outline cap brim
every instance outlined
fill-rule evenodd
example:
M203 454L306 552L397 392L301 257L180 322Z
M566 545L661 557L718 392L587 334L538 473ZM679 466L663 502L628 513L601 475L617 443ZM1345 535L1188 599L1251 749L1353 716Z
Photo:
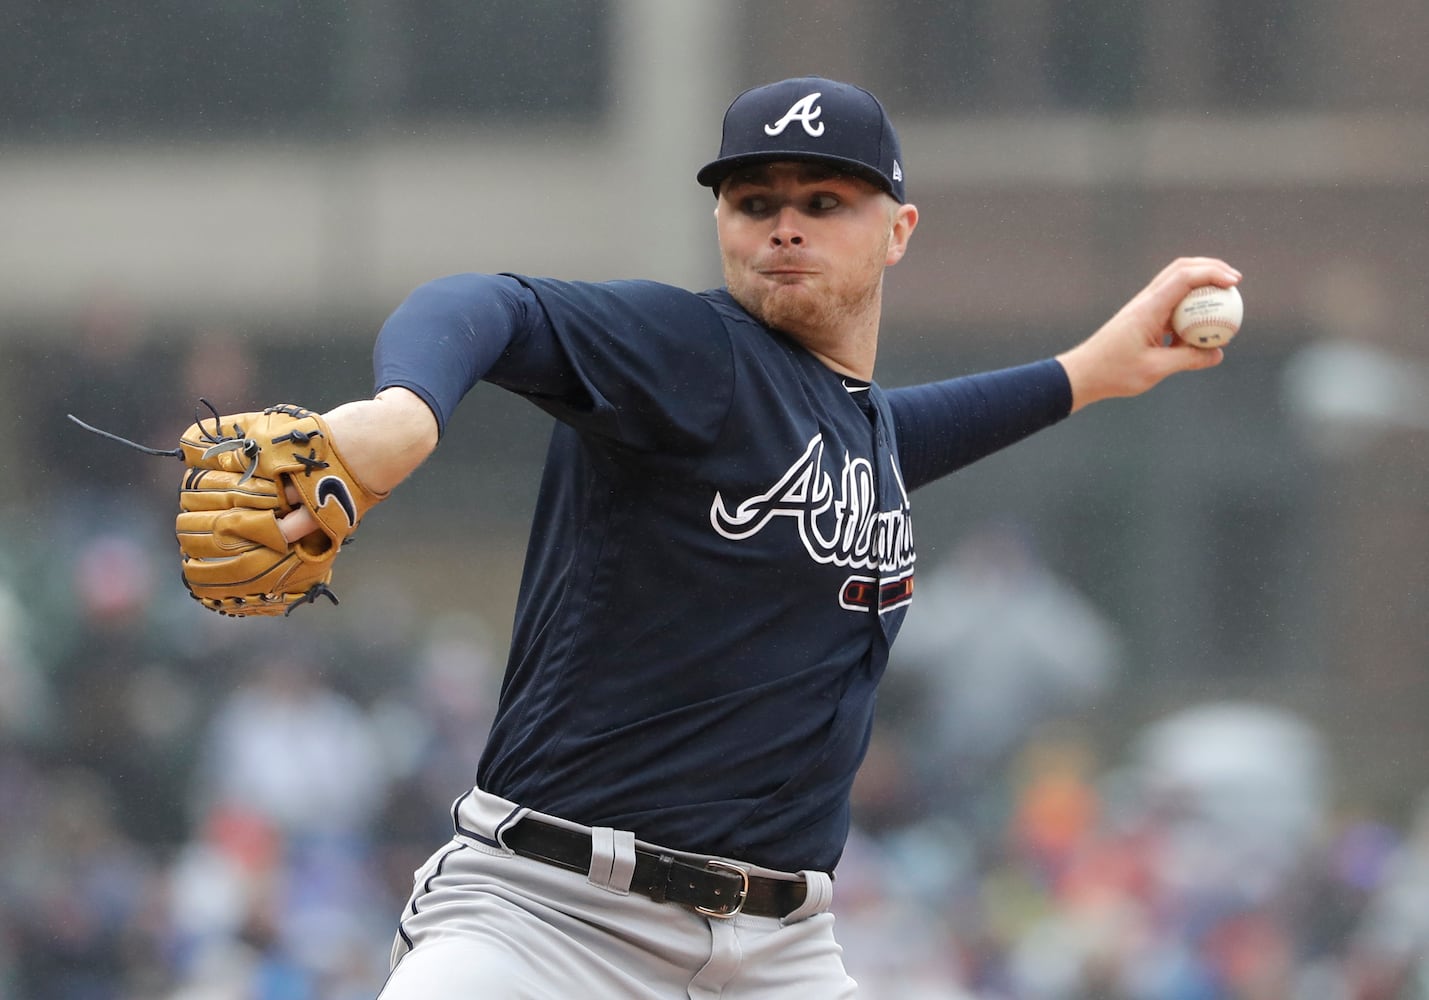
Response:
M804 162L825 163L865 180L891 196L898 197L889 180L880 173L860 161L848 158L792 151L763 151L721 158L706 164L697 172L696 179L699 184L711 188L717 196L718 189L723 180L732 172L741 168L762 163L781 162Z

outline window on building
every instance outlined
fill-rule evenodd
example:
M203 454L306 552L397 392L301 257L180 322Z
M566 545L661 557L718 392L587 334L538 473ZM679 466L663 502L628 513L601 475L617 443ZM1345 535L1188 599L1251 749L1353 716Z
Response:
M887 83L877 88L904 110L944 114L975 113L986 110L992 98L990 59L995 58L987 43L991 28L988 18L990 0L897 0L889 17L879 20L878 29L883 36L877 49L895 55L877 70Z
M890 15L878 23L879 51L889 55L871 67L884 91L896 95L898 107L935 114L985 114L1047 110L1091 114L1195 109L1210 103L1217 111L1283 107L1314 96L1303 90L1305 53L1314 40L1314 22L1309 9L1295 7L1291 0L1202 0L1193 8L1128 0L890 0ZM1208 55L1188 62L1184 69L1197 75L1182 86L1157 77L1161 56L1155 48L1157 38L1178 37L1188 19L1194 23L1198 44Z
M203 3L175 0L122 4L107 0L0 0L0 136L33 141L333 133L396 115L409 119L468 117L568 118L601 113L606 104L610 53L610 0L525 0L518 4L477 4L452 0L233 0Z
M1221 106L1249 109L1286 106L1297 101L1297 88L1303 88L1304 79L1294 80L1292 71L1304 68L1297 55L1308 26L1289 0L1211 0L1207 25L1213 37L1207 41L1211 56L1208 92ZM1302 100L1309 96L1302 91L1298 97Z
M1062 0L1049 6L1048 47L1045 70L1052 99L1059 108L1085 112L1118 112L1136 107L1144 62L1144 4L1138 0Z
M516 4L473 3L468 0L405 0L400 59L405 75L400 111L408 117L454 114L502 118L576 118L601 113L608 95L611 9L610 0L524 0Z

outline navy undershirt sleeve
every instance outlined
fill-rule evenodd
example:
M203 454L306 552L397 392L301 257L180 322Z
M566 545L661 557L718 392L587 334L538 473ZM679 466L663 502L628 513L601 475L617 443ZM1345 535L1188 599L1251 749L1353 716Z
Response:
M523 396L581 432L600 436L637 450L696 450L710 445L729 407L732 373L729 336L716 310L704 298L673 286L647 281L569 282L515 275L461 274L420 285L393 313L380 330L373 352L376 390L399 385L414 392L429 405L443 433L461 399L481 380Z
M1071 412L1071 388L1064 369L1054 358L1013 368L890 390L886 393L897 436L900 467L906 489L913 490L1018 441L1065 418Z
M488 372L519 332L526 330L538 318L530 292L509 275L461 274L431 281L416 288L383 324L374 347L374 374L376 390L399 385L416 393L432 410L442 432L462 397Z

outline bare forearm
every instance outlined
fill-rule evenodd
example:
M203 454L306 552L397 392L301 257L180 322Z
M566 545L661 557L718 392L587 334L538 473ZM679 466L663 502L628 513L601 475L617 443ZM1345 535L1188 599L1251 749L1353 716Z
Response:
M427 405L414 393L404 388L392 387L383 390L373 398L342 404L324 415L331 429L333 437L350 469L374 491L387 493L411 474L435 449L438 439L437 421Z

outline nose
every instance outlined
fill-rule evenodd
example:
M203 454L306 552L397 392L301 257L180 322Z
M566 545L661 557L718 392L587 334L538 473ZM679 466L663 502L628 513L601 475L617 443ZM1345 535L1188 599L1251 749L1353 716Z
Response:
M779 213L775 220L773 228L770 235L771 245L775 247L796 246L803 245L805 238L798 224L798 212L793 206L785 206Z

